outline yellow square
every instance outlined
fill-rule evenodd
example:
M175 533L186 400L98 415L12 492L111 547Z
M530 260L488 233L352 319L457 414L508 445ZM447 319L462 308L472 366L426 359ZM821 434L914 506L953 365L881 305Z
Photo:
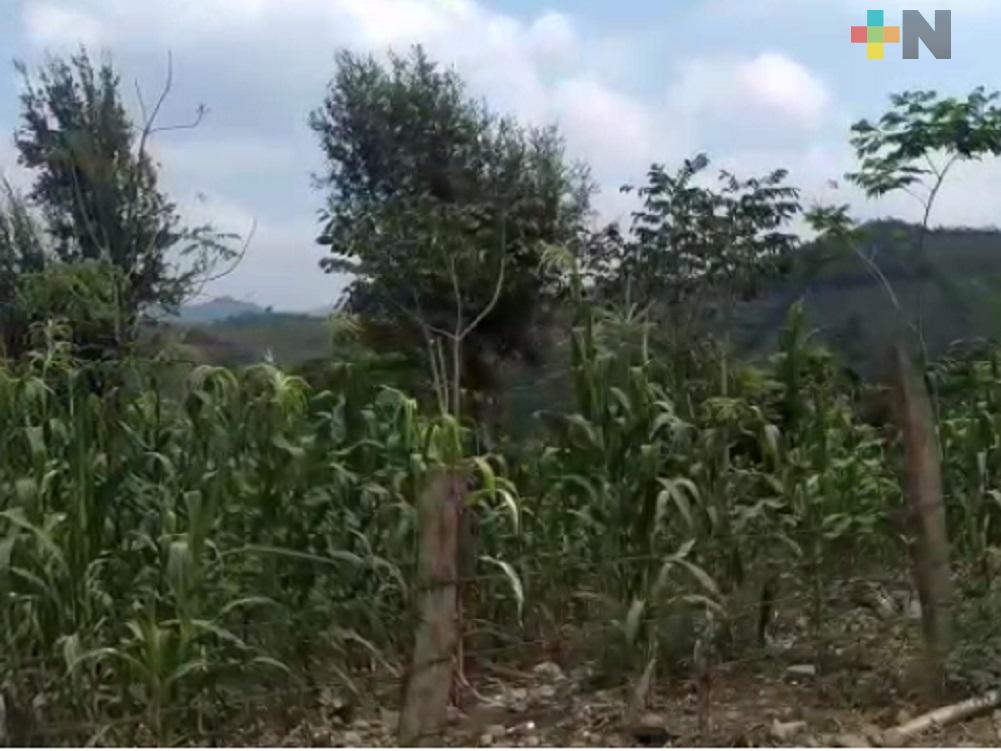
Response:
M868 52L867 56L869 59L884 59L884 43L867 43Z

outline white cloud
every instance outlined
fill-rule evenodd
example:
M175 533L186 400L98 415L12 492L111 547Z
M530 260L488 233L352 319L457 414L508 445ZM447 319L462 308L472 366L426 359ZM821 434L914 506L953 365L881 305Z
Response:
M4 141L0 143L0 179L8 181L15 189L22 191L26 191L30 188L31 180L30 174L17 163L17 154L13 146Z
M752 102L772 108L807 125L815 125L829 103L830 96L824 84L809 69L781 54L771 52L764 53L738 67L738 77L742 88L748 95Z
M695 117L716 113L735 112L756 114L788 120L808 128L817 127L832 98L824 82L807 67L783 54L769 51L752 58L721 57L696 59L683 64L679 80L670 91L669 100Z
M552 97L552 111L567 139L572 151L585 157L599 173L614 173L626 169L643 169L655 158L657 135L653 114L647 106L590 78L576 78L561 82L556 87Z
M541 62L550 62L561 65L570 63L579 51L577 34L570 18L564 14L555 12L547 12L536 19L527 30L527 43L529 48Z
M735 14L772 19L793 12L816 18L816 14L832 11L845 12L864 15L868 8L874 6L895 15L906 9L913 9L929 15L936 10L952 10L956 13L970 13L982 15L1001 11L1001 5L995 0L881 0L877 3L864 3L857 0L796 0L795 5L788 0L755 0L751 2L744 0L704 0L699 10L706 15L717 16L721 14L731 17Z
M98 46L106 41L106 31L102 23L95 17L82 10L50 2L32 2L26 6L24 17L25 32L29 43L37 47L57 48L73 48L81 44L93 47Z

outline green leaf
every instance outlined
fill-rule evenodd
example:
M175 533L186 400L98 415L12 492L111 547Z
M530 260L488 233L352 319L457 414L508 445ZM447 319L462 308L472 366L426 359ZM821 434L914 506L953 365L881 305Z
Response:
M483 562L499 567L500 568L509 584L516 601L518 618L519 623L521 622L525 600L523 585L514 568L507 562L494 558L485 556L480 558Z

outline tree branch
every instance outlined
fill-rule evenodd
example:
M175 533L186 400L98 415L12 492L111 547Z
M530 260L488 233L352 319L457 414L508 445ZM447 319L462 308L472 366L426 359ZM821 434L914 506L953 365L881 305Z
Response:
M246 236L240 250L229 268L222 272L204 278L198 282L198 289L187 296L185 301L189 301L201 295L204 289L208 284L219 280L229 275L235 271L243 260L256 233L258 222L254 216L250 230Z

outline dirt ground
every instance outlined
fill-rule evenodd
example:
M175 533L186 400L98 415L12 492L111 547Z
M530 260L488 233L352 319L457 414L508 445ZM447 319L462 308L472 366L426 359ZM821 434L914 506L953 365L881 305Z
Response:
M463 747L697 747L863 747L881 745L881 732L927 708L894 696L891 688L884 701L870 709L833 708L825 699L827 687L839 680L837 676L820 676L810 681L785 679L774 666L744 675L722 675L712 703L708 734L700 733L695 691L658 694L639 723L627 724L623 691L582 691L578 680L570 676L555 679L551 664L541 664L543 677L534 675L520 683L509 676L490 684L482 701L462 711L450 709L448 729L441 745ZM395 746L397 712L369 707L347 721L318 711L280 738L268 734L257 742L292 747ZM909 745L916 747L1001 747L1001 711L990 715L923 735Z
M462 710L452 707L442 745L484 747L675 747L698 746L725 747L860 747L881 745L883 731L942 704L923 698L913 617L884 621L865 607L839 613L839 639L830 641L810 662L802 650L781 646L782 633L766 654L715 666L711 675L707 717L700 716L700 696L693 681L660 677L652 686L646 707L639 713L626 711L630 687L593 689L595 666L534 662L526 655L521 666L482 666L469 676L480 698L469 698ZM399 688L355 704L329 696L280 736L271 731L246 739L246 743L288 746L394 746ZM919 747L1001 747L1001 711L980 718L927 733L910 744ZM953 694L944 703L967 697Z

